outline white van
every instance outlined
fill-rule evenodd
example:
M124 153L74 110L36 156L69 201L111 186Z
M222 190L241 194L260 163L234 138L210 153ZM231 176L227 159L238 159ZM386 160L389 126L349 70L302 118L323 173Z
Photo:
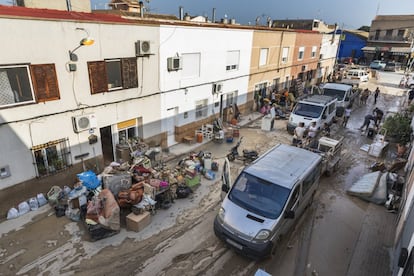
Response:
M283 144L279 144L268 151L248 166L240 173L231 187L223 182L223 190L229 190L214 221L214 231L216 236L231 246L239 252L254 259L259 259L267 256L274 250L278 240L288 232L306 208L312 203L314 195L319 185L321 166L321 156L305 149Z
M292 134L300 122L304 122L306 128L313 122L317 122L316 123L317 128L322 129L325 122L326 123L331 124L336 114L337 99L334 97L322 95L310 95L302 99L297 102L289 117L287 125L287 131Z
M337 99L336 116L341 117L342 117L345 109L349 104L352 104L356 96L356 93L354 93L352 85L337 83L325 83L322 87L321 93L327 96L336 97Z
M364 70L360 69L352 69L348 71L345 77L341 82L347 84L354 84L359 85L361 81L362 82L368 82L369 78L369 77L368 73Z

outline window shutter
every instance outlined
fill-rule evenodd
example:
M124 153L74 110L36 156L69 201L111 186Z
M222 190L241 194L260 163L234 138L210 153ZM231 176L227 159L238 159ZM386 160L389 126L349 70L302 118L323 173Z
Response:
M58 85L56 72L54 64L40 64L38 65L30 65L30 69L32 77L33 85L36 97L38 102L54 100L60 99L60 95Z
M106 67L105 61L93 61L87 63L88 65L88 69L90 85L91 93L92 94L107 92L108 90L107 78Z
M123 88L131 88L138 87L137 67L137 63L136 58L123 58L125 59L121 59L122 77L123 84Z

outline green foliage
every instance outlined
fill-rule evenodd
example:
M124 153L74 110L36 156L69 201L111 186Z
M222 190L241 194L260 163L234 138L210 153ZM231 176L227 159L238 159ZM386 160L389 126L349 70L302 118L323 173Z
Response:
M408 116L398 113L392 116L388 117L387 117L383 125L383 126L387 131L387 135L396 139L397 143L402 144L407 144L411 139L411 135L412 131L410 123L411 123L411 118Z
M370 30L370 26L362 26L357 30L366 31L364 32L369 32Z

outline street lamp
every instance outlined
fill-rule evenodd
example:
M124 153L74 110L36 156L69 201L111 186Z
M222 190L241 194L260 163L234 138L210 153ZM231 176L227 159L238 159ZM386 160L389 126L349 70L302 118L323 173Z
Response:
M93 38L89 36L89 34L87 30L83 28L76 28L76 30L80 30L84 31L87 35L87 37L83 38L80 42L78 46L72 50L70 51L69 49L69 56L71 61L78 61L78 57L77 56L74 52L78 49L83 46L89 46L94 44L94 40Z

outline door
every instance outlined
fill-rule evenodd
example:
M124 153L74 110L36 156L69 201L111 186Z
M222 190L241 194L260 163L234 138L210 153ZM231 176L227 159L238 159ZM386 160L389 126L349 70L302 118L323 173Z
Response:
M175 128L177 124L178 107L175 107L167 109L166 127L167 135L167 146L169 147L176 144L177 143L175 140Z
M284 213L281 215L280 234L284 234L291 228L295 221L298 216L299 218L300 212L299 213L297 209L298 209L300 202L300 184L296 186L291 194L290 198L284 210Z
M222 181L222 188L221 199L223 200L230 189L232 185L232 179L231 174L230 163L228 159L226 158L225 158L223 166L221 179Z
M111 126L105 126L107 127L100 128L101 144L103 154L104 164L108 164L114 161L114 152L112 136Z

